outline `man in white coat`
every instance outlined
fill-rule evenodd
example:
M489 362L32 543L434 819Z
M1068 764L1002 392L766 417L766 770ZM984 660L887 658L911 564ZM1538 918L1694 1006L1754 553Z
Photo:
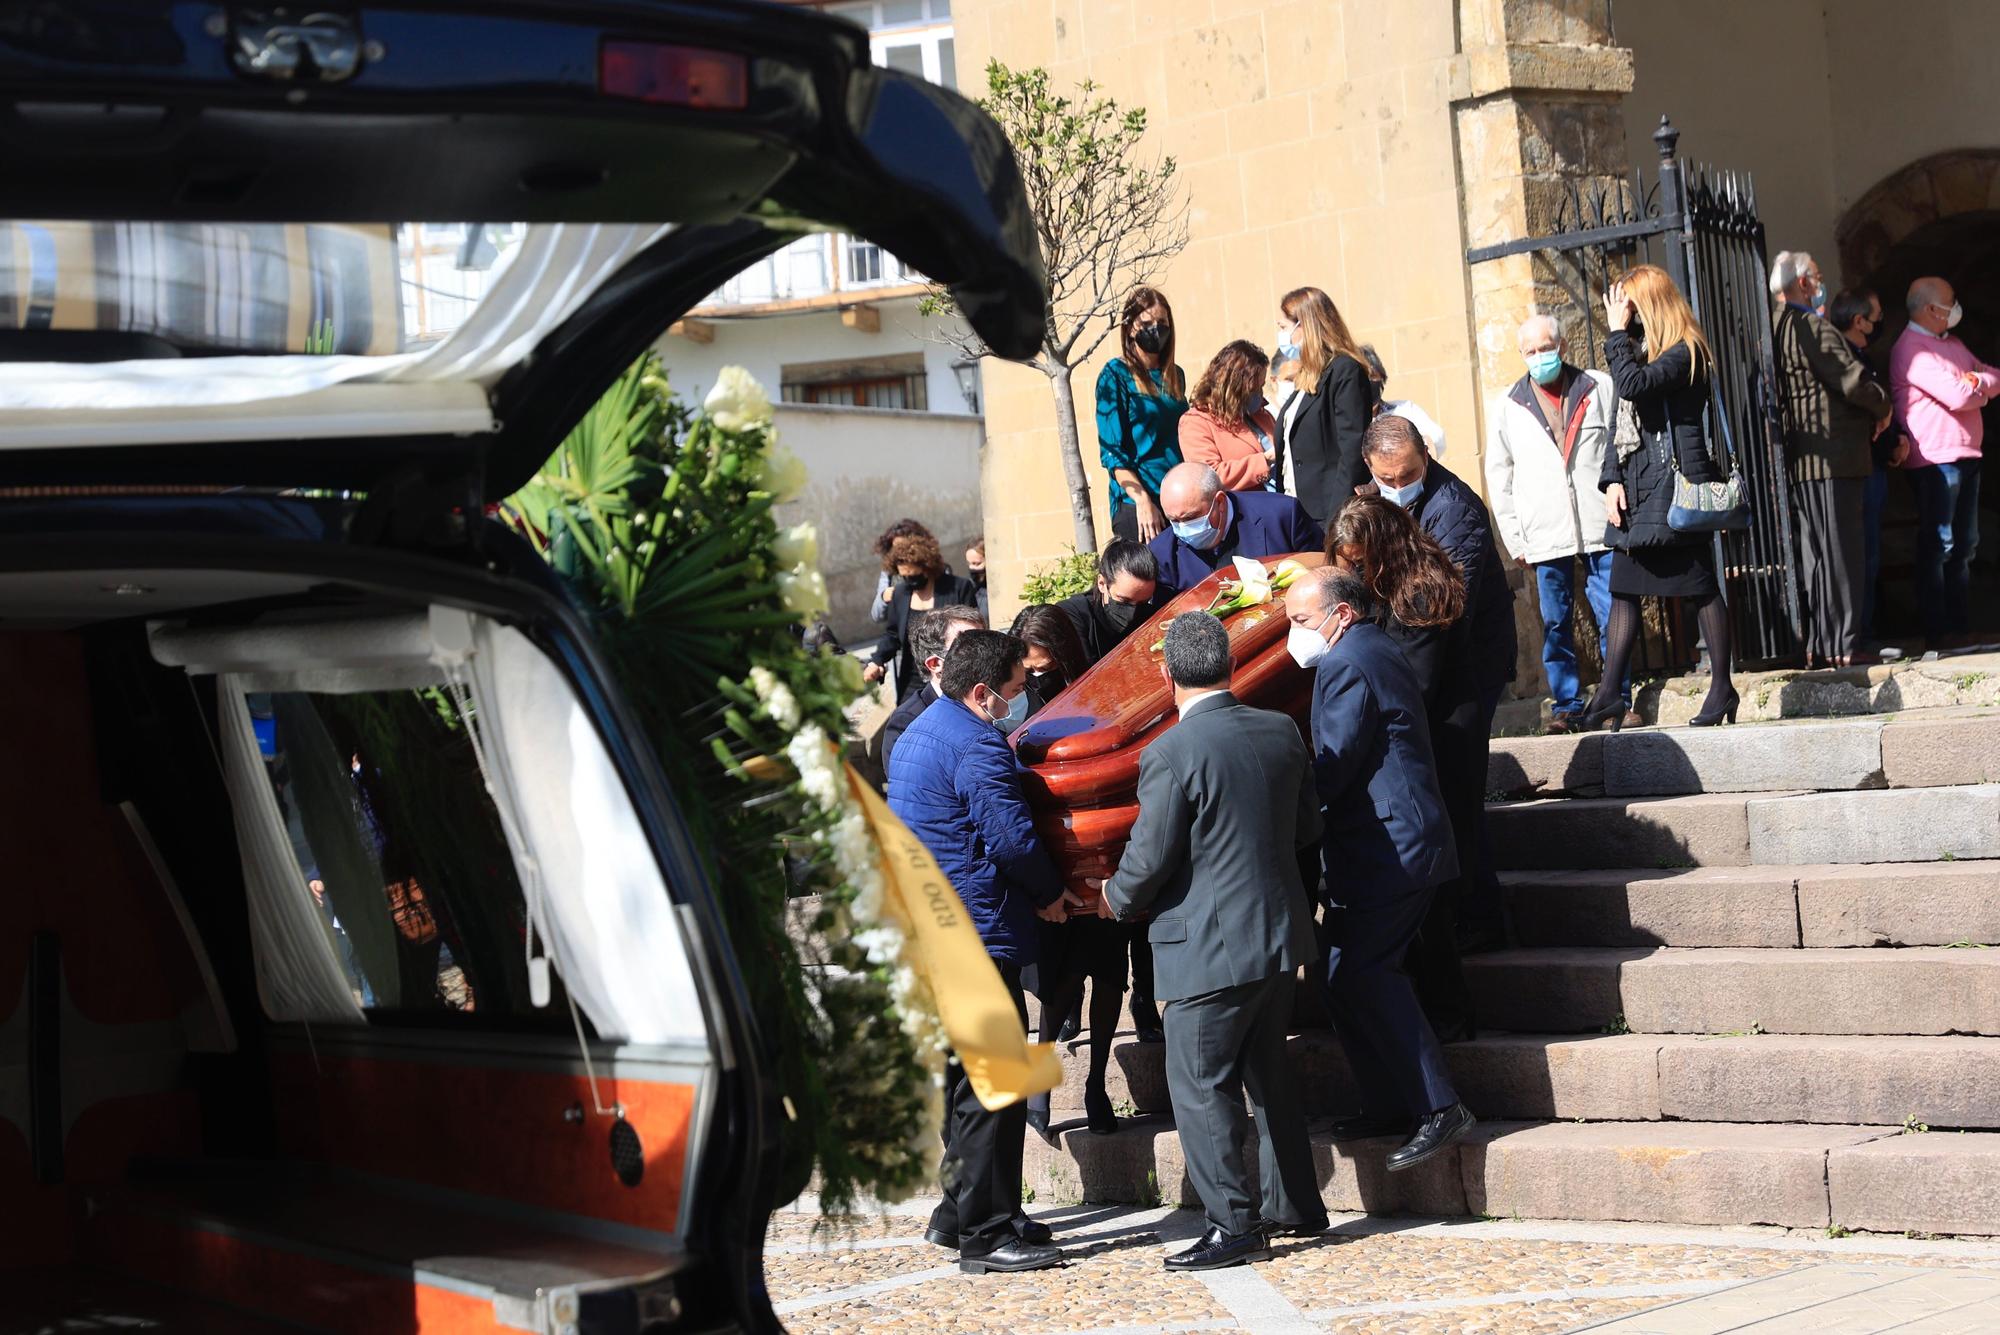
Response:
M1517 342L1528 371L1489 411L1490 435L1484 467L1496 536L1514 560L1534 573L1543 628L1543 661L1552 699L1551 733L1572 732L1590 696L1580 675L1574 637L1574 572L1578 559L1584 564L1586 592L1600 631L1600 663L1611 604L1609 581L1611 554L1605 543L1606 514L1598 479L1606 450L1613 447L1618 398L1605 372L1580 368L1565 360L1561 332L1553 317L1537 313L1521 324ZM1630 713L1629 682L1619 683L1629 725L1640 721Z

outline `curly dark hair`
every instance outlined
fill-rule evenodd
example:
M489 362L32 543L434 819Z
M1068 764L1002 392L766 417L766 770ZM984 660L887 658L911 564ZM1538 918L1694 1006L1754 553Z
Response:
M933 536L927 527L915 519L905 518L897 521L882 533L873 543L871 549L881 562L883 570L893 572L893 563L891 559L891 550L896 538L914 535Z
M1026 606L1018 613L1009 631L1012 635L1027 644L1041 649L1053 657L1064 678L1064 686L1075 682L1089 667L1088 654L1071 618L1058 607L1046 603Z
M1357 569L1373 595L1383 603L1399 623L1411 627L1445 626L1455 622L1465 609L1467 594L1462 570L1436 540L1403 507L1378 495L1358 495L1346 502L1328 531L1326 556L1337 564L1344 558Z
M928 531L898 536L893 542L884 569L893 573L897 566L904 564L916 565L925 570L927 578L934 578L944 572L945 564L938 542Z

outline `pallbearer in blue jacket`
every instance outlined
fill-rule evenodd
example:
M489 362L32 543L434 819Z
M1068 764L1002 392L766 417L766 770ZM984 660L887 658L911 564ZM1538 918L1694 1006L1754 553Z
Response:
M1313 760L1319 796L1324 805L1328 1006L1361 1095L1361 1112L1336 1126L1336 1140L1415 1133L1386 1159L1391 1172L1422 1163L1464 1136L1475 1123L1451 1083L1438 1041L1417 1000L1403 961L1438 886L1458 872L1451 828L1440 793L1422 693L1414 673L1393 640L1368 618L1371 598L1360 577L1326 566L1303 575L1286 593L1292 656L1316 672L1312 716Z
M1020 767L1000 728L1027 716L1026 644L1010 635L985 630L965 630L954 641L939 672L939 697L904 732L888 765L888 804L928 849L962 900L1026 1026L1021 970L1035 959L1035 915L1061 922L1068 900L1056 867L1039 841L1023 793ZM1028 1220L1019 1207L1027 1105L1018 1102L997 1112L985 1111L956 1061L948 1067L945 1196L932 1215L926 1237L938 1245L959 1249L961 1269L973 1272L1037 1270L1063 1261L1047 1226Z

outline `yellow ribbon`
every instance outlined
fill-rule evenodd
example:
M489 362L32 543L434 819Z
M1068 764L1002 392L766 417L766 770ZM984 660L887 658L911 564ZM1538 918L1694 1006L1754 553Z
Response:
M905 961L928 984L950 1043L982 1106L992 1112L1062 1083L1062 1071L1055 1044L1029 1043L1021 1018L960 898L928 850L851 766L845 766L850 787L882 853L886 910L905 932Z

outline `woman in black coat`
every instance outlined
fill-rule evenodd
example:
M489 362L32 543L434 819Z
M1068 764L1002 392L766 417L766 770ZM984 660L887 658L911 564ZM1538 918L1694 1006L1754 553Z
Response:
M887 617L887 629L863 675L868 682L881 682L893 666L897 700L901 701L923 687L922 673L913 655L905 652L910 624L916 614L942 607L958 605L977 607L978 589L971 580L948 572L937 541L929 533L903 535L894 539L884 565L894 578Z
M1600 477L1607 513L1606 544L1614 549L1609 583L1613 599L1604 677L1582 720L1587 730L1609 719L1615 732L1624 715L1616 684L1624 680L1640 626L1639 598L1647 596L1695 598L1700 627L1711 661L1711 687L1693 726L1710 726L1735 719L1739 697L1730 680L1730 629L1728 611L1714 567L1711 535L1679 532L1669 524L1676 467L1692 483L1720 481L1725 477L1709 453L1703 423L1710 399L1712 353L1688 303L1662 268L1643 264L1606 292L1607 366L1618 395L1632 404L1640 429L1637 447L1607 449Z
M1281 302L1277 327L1280 357L1295 360L1292 378L1302 404L1287 412L1283 475L1287 491L1296 497L1316 525L1324 528L1370 476L1362 454L1362 438L1380 403L1380 388L1332 300L1321 289L1306 287L1289 292Z

